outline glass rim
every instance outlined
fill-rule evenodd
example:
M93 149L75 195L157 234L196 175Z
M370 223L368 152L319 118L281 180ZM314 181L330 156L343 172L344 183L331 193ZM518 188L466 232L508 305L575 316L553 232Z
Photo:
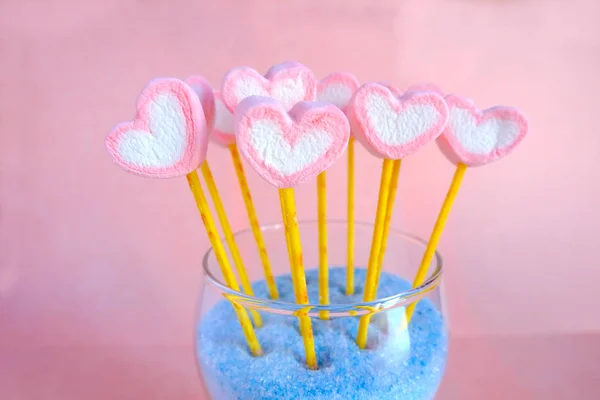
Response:
M393 308L403 307L419 300L440 285L443 273L443 260L437 249L434 254L435 269L421 285L393 295L367 302L355 302L351 303L322 305L313 303L303 304L275 299L251 296L240 291L236 291L230 288L212 273L209 266L209 257L214 253L211 245L202 257L202 266L205 277L211 285L223 292L223 296L231 301L249 308L258 309L273 309L280 310L276 313L291 314L299 312L312 314L324 311L334 314L350 314L354 315L367 314ZM422 246L424 251L428 242L416 235L390 227L390 234L396 235ZM283 228L282 222L260 225L261 231L278 230ZM234 238L252 233L251 227L234 232ZM297 221L299 226L318 223L317 219L305 219ZM374 224L362 221L355 221L355 226L360 226L373 229ZM342 223L347 224L347 219L327 219L327 223L337 224ZM224 238L222 238L224 246L226 245Z

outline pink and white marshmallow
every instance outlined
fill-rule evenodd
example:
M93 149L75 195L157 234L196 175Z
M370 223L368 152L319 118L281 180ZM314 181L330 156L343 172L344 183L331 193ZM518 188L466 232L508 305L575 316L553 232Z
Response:
M317 92L317 101L333 104L338 107L343 111L345 111L350 100L360 85L359 81L354 75L343 72L334 72L327 76L318 83Z
M238 104L246 98L253 95L273 98L280 103L287 112L297 103L301 101L314 101L316 97L317 79L309 68L296 62L285 62L274 66L269 69L264 77L252 68L242 67L231 69L226 75L223 82L221 92L224 104L233 114Z
M222 99L220 92L216 91L214 92L215 104L215 120L214 127L210 135L211 140L221 146L226 148L236 143L236 138L233 125L233 115L225 105Z
M446 125L448 118L448 109L442 96L433 92L408 92L401 96L397 96L386 86L376 83L369 83L360 87L354 95L349 105L347 113L356 137L371 153L381 158L394 159L401 159L414 153L428 143L436 139L441 133Z
M243 100L238 106L234 115L234 128L236 132L238 149L242 155L261 177L278 188L292 188L315 177L320 173L330 167L344 152L350 136L350 126L344 113L337 107L331 104L312 102L299 102L288 113L284 107L272 98L252 96Z
M162 78L151 81L137 99L137 112L134 120L118 124L109 134L105 141L106 148L116 163L127 171L147 177L168 178L185 175L195 170L204 160L206 156L208 133L204 110L197 94L189 85L180 80L172 78Z
M519 111L513 108L497 106L482 111L477 109L471 100L448 94L445 99L449 109L449 121L447 127L437 141L442 151L451 162L455 164L461 163L471 167L484 165L497 160L507 155L518 145L528 132L528 123L525 116Z

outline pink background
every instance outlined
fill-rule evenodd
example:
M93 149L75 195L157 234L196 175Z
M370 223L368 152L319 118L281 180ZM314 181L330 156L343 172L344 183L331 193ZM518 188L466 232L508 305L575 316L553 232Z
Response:
M600 331L597 291L600 271L595 250L600 233L599 135L596 128L600 69L600 3L594 0L447 0L391 1L315 0L299 2L261 1L55 1L4 0L0 2L0 344L5 363L0 363L0 385L11 381L12 399L29 399L28 378L40 373L22 366L44 355L35 349L67 349L60 365L72 365L80 354L116 354L114 359L142 359L131 378L108 361L103 370L123 374L123 382L135 382L155 360L147 349L182 348L177 363L191 378L194 373L191 332L197 295L202 280L199 261L208 244L184 179L157 182L129 175L113 165L103 147L103 138L115 122L131 118L136 97L149 78L202 74L216 86L228 67L247 64L261 71L278 62L294 58L312 68L320 78L334 70L353 70L363 82L382 79L402 88L414 83L433 81L446 91L469 95L482 107L505 103L522 109L530 119L531 133L513 155L496 164L469 171L439 248L446 259L446 286L455 337L500 337L591 333ZM433 145L403 163L394 224L427 237L454 170ZM226 151L212 147L209 157L235 230L247 226L243 205ZM373 220L380 162L358 150L357 219ZM330 172L330 216L345 217L345 169L343 161ZM268 200L256 202L261 222L278 219L277 192L252 173L250 187ZM298 190L301 217L316 217L315 185L306 184ZM139 390L147 398L193 398L197 387L177 396ZM21 387L6 373L9 369L23 379ZM64 383L60 378L53 378L48 393ZM53 370L53 355L47 361L44 371Z

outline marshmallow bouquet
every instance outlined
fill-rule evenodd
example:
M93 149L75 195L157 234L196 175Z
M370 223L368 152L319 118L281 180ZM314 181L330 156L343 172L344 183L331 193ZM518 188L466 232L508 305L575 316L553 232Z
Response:
M326 171L347 152L348 174L348 253L346 269L346 295L353 295L355 286L354 253L354 149L356 141L383 163L369 259L363 284L363 301L368 302L376 299L402 160L435 141L456 170L413 284L415 288L424 282L447 218L466 170L493 162L507 155L521 142L528 130L527 120L518 110L501 106L480 110L469 99L455 95L446 95L434 85L414 85L404 92L383 83L360 83L351 73L335 72L319 80L308 67L295 62L286 62L271 67L264 75L248 67L233 68L226 73L220 86L215 90L203 77L192 76L185 79L161 78L149 82L138 98L134 119L115 126L106 139L106 147L114 162L126 171L149 178L171 178L186 177L227 286L253 297L253 290L206 158L209 143L228 148L261 261L270 299L278 299L281 294L272 271L269 256L254 207L244 165L248 165L279 192L295 302L308 305L307 285L297 218L294 190L299 185L314 182L318 189L319 258L318 273L320 304L329 304L326 208ZM264 352L256 332L264 325L260 314L231 302L249 350L253 356L260 357ZM299 329L303 344L305 361L308 369L318 369L311 317L298 313ZM228 258L198 174L199 169L210 194L232 261ZM371 314L361 316L355 341L360 349L365 349ZM415 303L406 308L406 319L410 321ZM319 319L328 319L327 313L321 313Z

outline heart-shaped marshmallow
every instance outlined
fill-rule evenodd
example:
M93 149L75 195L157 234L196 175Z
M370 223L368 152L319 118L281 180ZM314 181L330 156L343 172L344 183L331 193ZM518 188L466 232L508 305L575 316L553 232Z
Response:
M215 122L214 127L209 137L216 143L224 147L228 147L236 142L236 138L233 125L233 115L227 108L223 102L220 92L216 91L214 92L215 104Z
M130 172L149 177L166 178L184 175L196 169L205 159L208 136L203 108L197 95L192 88L181 80L170 78L152 80L142 92L137 101L137 113L134 120L119 124L108 135L105 142L108 151L118 165Z
M348 104L353 95L360 85L358 79L352 74L341 72L336 72L328 75L318 83L317 94L317 101L329 103L338 107L343 111L345 111Z
M313 101L316 97L317 81L312 71L305 66L295 62L286 62L271 67L264 77L252 68L244 67L234 68L227 73L223 82L221 93L224 102L228 109L233 113L240 102L247 97L254 95L266 97L271 97L282 104L287 112L299 101Z
M343 154L350 136L350 126L344 113L337 107L328 103L306 102L299 102L288 113L281 104L269 97L252 96L242 101L237 108L234 117L234 128L236 132L238 148L243 156L264 179L278 188L290 188L313 178L328 168Z
M379 157L390 159L400 159L412 154L429 142L437 138L443 130L447 122L448 110L444 100L439 94L432 92L408 92L398 98L388 87L375 83L370 83L359 88L353 97L348 108L348 116L352 125L352 129L356 136L370 152Z
M198 96L202 105L206 121L207 128L209 132L213 129L215 118L215 100L212 87L206 79L200 76L189 76L185 81L196 93Z
M520 142L528 132L528 123L524 115L518 110L507 107L494 107L481 111L475 107L471 100L448 94L445 99L449 109L449 122L443 133L437 141L442 151L453 164L462 163L471 167L484 165L499 159L511 152Z

